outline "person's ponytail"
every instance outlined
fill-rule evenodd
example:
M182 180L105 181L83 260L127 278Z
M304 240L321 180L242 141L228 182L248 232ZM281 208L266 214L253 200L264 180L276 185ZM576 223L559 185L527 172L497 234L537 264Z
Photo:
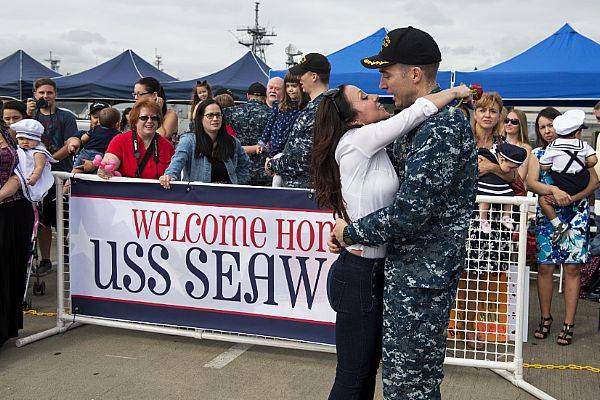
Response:
M353 118L355 114L346 100L344 94L344 86L339 86L339 92L330 95L326 95L319 105L315 118L313 130L313 148L310 167L312 185L314 189L316 202L321 207L331 209L335 216L340 217L350 223L342 193L339 166L335 158L335 154L338 143L347 130L353 127L348 125Z

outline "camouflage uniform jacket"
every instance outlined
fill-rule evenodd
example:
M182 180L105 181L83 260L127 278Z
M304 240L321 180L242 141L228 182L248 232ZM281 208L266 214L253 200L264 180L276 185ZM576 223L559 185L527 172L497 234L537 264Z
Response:
M305 108L301 110L289 134L287 142L279 158L272 160L272 168L275 173L281 176L284 187L301 188L307 188L311 187L310 180L310 160L312 151L313 137L313 129L316 112L319 105L323 98L321 94L309 102Z
M468 121L460 110L450 113L448 105L404 137L397 140L394 151L399 163L398 171L400 187L391 205L361 218L349 226L348 233L355 242L370 245L388 244L387 248L386 279L408 287L442 289L449 287L457 281L465 265L466 241L470 217L475 206L476 188L478 174L476 148L473 133Z
M229 123L237 133L237 138L240 142L242 146L250 146L257 145L268 121L271 110L267 105L257 100L250 100L243 104L227 108L224 111L226 119L226 123ZM264 170L264 166L266 159L266 155L262 154L248 154L251 162L250 169L250 178L249 183L253 185L265 185L270 183L271 178L267 176Z

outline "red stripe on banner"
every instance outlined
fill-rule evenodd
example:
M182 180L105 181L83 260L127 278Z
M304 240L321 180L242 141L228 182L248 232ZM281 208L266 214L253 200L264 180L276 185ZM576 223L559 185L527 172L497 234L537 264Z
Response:
M97 195L81 194L72 194L71 197L101 199L113 200L134 201L158 203L180 204L187 205L195 205L228 208L255 209L277 211L286 211L307 212L327 214L331 214L332 210L299 209L293 208L278 208L259 206L238 205L234 204L215 204L198 202L188 201L162 200L145 199L132 197L113 197Z
M144 305L165 308L169 308L191 310L217 313L224 314L229 314L246 316L263 318L289 321L306 323L320 325L327 325L334 326L334 322L319 321L302 319L287 317L241 312L236 311L222 310L176 305L130 300L116 299L82 295L73 295L70 297L91 300L95 300L112 302Z

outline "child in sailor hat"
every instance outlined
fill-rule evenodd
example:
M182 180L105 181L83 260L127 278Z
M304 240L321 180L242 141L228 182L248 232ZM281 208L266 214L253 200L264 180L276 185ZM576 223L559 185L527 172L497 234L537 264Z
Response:
M527 152L524 148L504 142L500 144L495 145L490 149L481 148L478 152L479 155L498 165L504 173L516 170L524 163L527 157ZM499 176L492 173L488 173L479 177L478 184L478 195L498 196L514 196L514 192L509 183L502 180ZM480 203L479 211L480 217L480 228L483 233L489 234L491 231L491 225L488 218L490 203ZM514 221L511 216L511 204L506 204L502 206L502 216L500 220L501 224L509 230L514 230Z
M41 142L41 137L44 132L44 128L42 124L35 120L31 119L24 119L9 126L15 131L18 145L17 152L19 161L16 167L15 171L21 182L21 186L25 195L29 200L34 202L41 201L54 182L49 163L57 162L47 150ZM13 195L18 191L18 185L5 185L0 191L0 200Z
M558 136L554 141L549 144L539 161L541 170L550 172L552 179L557 187L570 195L574 195L582 191L588 186L590 179L589 169L595 166L598 160L595 151L590 145L579 138L581 131L586 128L584 110L569 110L554 119L553 126ZM541 195L539 201L541 210L550 220L554 228L554 232L551 239L553 244L557 243L569 228L568 221L560 221L552 204L548 203Z

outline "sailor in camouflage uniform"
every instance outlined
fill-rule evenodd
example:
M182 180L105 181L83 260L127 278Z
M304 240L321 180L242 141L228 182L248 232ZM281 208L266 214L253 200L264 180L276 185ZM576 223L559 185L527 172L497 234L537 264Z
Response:
M330 64L326 57L318 53L309 53L302 59L300 63L289 70L291 74L299 76L303 91L309 95L311 100L305 108L301 110L289 134L287 142L279 157L268 161L265 167L271 172L282 176L282 187L303 188L311 188L310 177L310 163L313 141L313 128L315 116L319 105L323 98L323 94L328 88L330 69Z
M445 354L446 336L450 310L456 295L457 284L465 264L467 234L470 216L475 206L477 171L477 153L472 130L463 112L446 107L395 143L394 152L399 162L398 171L400 186L392 205L375 212L348 225L339 219L334 233L338 241L344 245L358 243L369 245L388 243L385 271L383 334L383 383L385 399L441 399L439 386L443 378L442 366ZM384 40L380 54L361 61L368 68L379 68L382 75L380 87L393 94L397 106L407 107L419 97L439 89L435 83L435 74L441 58L438 46L429 34L411 27L390 31Z
M247 94L247 102L243 104L224 109L226 120L233 128L237 132L237 137L251 161L250 168L250 177L249 184L255 186L269 186L272 179L265 174L264 166L266 158L258 144L263 133L269 118L271 110L265 103L266 99L266 87L260 83L256 82L249 86Z

